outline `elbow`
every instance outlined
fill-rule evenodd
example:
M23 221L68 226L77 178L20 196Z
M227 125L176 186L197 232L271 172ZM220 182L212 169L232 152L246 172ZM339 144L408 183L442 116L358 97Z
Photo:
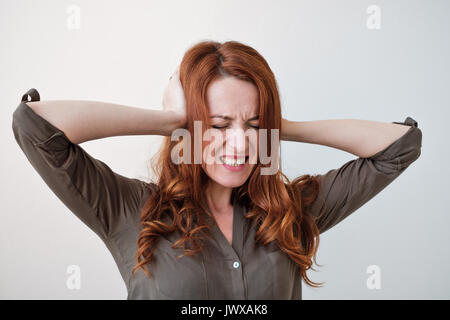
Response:
M11 121L11 125L13 133L17 141L19 128L21 124L21 117L22 119L21 113L20 115L21 110L18 106L12 114Z
M416 134L415 145L415 149L414 156L415 154L414 160L418 159L419 158L421 154L422 144L422 132L420 128L416 128Z
M389 147L370 159L377 170L387 175L398 174L402 172L420 157L422 145L422 132L418 127L414 127L404 136L395 142Z
M416 128L414 132L414 137L413 142L410 146L409 150L403 155L399 158L399 164L398 162L399 168L397 169L402 170L406 168L420 157L421 153L422 145L422 131L418 128Z

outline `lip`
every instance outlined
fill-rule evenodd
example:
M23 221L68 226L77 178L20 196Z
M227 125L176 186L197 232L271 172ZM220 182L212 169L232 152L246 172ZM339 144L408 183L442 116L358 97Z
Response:
M222 155L223 158L231 158L236 159L246 157L248 157L248 155L243 156L241 155L242 156L234 155Z
M237 166L231 166L226 164L222 162L222 166L226 168L227 170L235 172L240 171L241 171L246 167L248 163L249 157L246 156L246 162L245 160L244 164ZM237 157L238 156L234 157L236 159Z

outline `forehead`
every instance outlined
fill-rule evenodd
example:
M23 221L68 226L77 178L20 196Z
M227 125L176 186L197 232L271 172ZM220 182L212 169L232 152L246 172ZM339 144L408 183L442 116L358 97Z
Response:
M207 100L209 107L210 116L217 115L227 115L234 118L240 118L244 119L258 114L259 112L258 106L259 102L259 96L257 87L253 83L235 78L236 77L222 77L211 83L207 91Z

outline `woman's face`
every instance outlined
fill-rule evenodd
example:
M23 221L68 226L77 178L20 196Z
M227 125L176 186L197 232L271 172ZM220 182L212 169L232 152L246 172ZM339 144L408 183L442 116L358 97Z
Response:
M256 164L257 158L259 135L258 129L259 125L259 95L257 87L252 83L232 77L223 77L210 84L207 93L207 100L209 107L211 127L205 127L210 129L209 141L203 141L203 156L202 167L211 180L225 187L238 187L245 183ZM245 159L245 163L228 162L227 160L233 161ZM206 147L208 151L204 152Z

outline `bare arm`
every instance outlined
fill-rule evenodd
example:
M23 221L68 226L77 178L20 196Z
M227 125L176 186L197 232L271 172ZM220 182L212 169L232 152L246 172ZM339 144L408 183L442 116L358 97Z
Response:
M181 126L182 120L176 112L170 111L156 110L133 107L110 103L94 101L72 100L49 100L41 101L27 102L27 105L35 112L56 127L64 132L71 142L78 144L83 142L112 136L131 135L157 135L170 136L172 131Z
M410 127L406 125L365 120L351 119L324 120L310 121L290 121L283 118L281 136L282 140L310 143L324 145L346 151L362 158L367 158L386 148L406 133Z

